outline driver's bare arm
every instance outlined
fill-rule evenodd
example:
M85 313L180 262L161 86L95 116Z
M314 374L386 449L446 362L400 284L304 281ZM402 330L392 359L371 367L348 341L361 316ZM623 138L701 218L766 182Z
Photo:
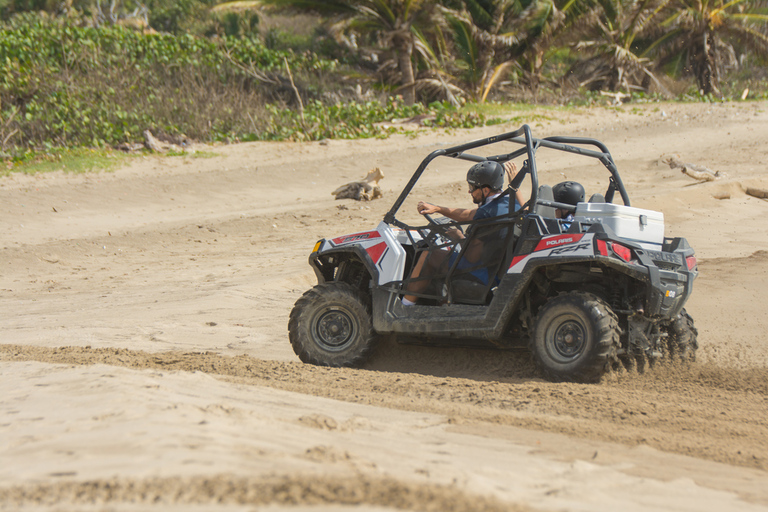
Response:
M473 219L477 210L477 208L470 209L445 207L436 205L422 201L417 204L417 210L421 215L438 213L455 221L460 222L465 222Z

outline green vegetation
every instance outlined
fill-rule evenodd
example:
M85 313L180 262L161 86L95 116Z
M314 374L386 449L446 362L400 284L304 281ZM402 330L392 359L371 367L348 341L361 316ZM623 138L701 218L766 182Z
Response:
M28 174L32 174L62 170L69 173L81 173L93 171L109 171L114 169L126 159L130 158L127 154L106 149L80 148L58 148L44 152L29 152L4 165L0 165L0 176L6 176L13 172L22 172Z
M756 0L279 0L220 2L216 0L0 0L0 151L1 173L38 161L40 169L77 167L58 162L66 148L101 148L109 163L116 159L106 149L142 142L146 129L165 140L213 142L379 137L407 129L391 121L419 117L423 125L453 129L498 122L497 118L510 115L508 104L543 103L570 105L605 103L600 91L619 92L632 102L667 100L702 101L768 97L765 57L768 53L768 6ZM97 156L72 152L72 158L98 162Z
M141 139L144 130L185 135L194 139L220 140L248 130L238 108L264 108L262 98L255 98L247 85L258 77L267 82L278 82L274 71L286 65L308 75L333 71L337 63L317 58L314 54L297 55L287 52L268 50L253 40L224 38L220 43L187 35L178 37L168 34L145 34L120 26L80 27L67 20L52 20L35 16L14 17L12 24L0 31L0 98L3 108L0 127L8 130L12 124L17 131L9 140L22 147L65 146L103 146Z
M378 101L338 103L327 105L318 100L314 100L305 107L303 113L292 110L281 109L268 105L270 123L263 132L244 135L241 140L320 140L328 138L347 139L381 137L399 131L387 122L412 118L416 116L426 116L423 125L444 128L467 128L484 124L484 115L471 112L459 112L448 105L435 102L427 106L418 103L410 106L391 99L383 103Z

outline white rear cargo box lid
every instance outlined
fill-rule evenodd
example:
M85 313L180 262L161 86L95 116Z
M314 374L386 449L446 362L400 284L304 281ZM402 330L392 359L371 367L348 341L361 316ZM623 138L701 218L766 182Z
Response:
M655 211L608 203L578 203L575 214L575 220L592 223L599 222L613 230L620 237L640 244L645 248L651 250L660 250L664 240L664 222L663 213Z

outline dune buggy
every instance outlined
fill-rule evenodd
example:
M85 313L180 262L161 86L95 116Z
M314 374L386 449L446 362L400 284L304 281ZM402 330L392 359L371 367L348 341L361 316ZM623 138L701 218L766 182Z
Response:
M674 357L692 361L697 347L697 329L684 307L698 273L695 253L684 238L665 238L663 213L633 207L610 152L600 141L591 138L559 137L534 138L527 124L514 131L432 152L423 160L387 214L375 229L318 241L308 258L319 283L297 300L289 318L289 338L295 352L303 362L329 366L356 366L367 360L379 335L394 335L399 342L446 346L494 347L502 349L529 348L544 377L556 381L594 382L623 359ZM495 218L464 222L426 216L426 225L411 225L399 219L397 214L428 167L436 160L458 159L473 163L491 160L499 163L524 158L521 169L503 193L512 195L527 179L531 197L517 210ZM598 160L609 172L605 191L575 205L554 202L551 184L540 184L536 156L545 149ZM413 276L412 269L422 252L447 251L455 256L443 271L426 276ZM406 306L400 300L412 281L429 279L416 305ZM483 241L482 256L469 264L461 262L474 238ZM449 229L463 229L467 237L458 243L446 234ZM570 222L555 215L557 209L573 213ZM473 269L486 268L488 279L477 279Z

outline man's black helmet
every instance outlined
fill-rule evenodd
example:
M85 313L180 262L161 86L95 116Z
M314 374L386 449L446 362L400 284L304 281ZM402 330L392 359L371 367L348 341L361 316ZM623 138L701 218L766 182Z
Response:
M585 198L585 189L581 184L571 181L567 181L556 184L552 189L555 202L563 203L576 206L575 205L580 202L584 202Z
M494 161L484 161L474 165L468 170L467 177L467 182L474 187L478 187L487 186L494 190L499 190L503 187L504 181L504 170L502 165Z

